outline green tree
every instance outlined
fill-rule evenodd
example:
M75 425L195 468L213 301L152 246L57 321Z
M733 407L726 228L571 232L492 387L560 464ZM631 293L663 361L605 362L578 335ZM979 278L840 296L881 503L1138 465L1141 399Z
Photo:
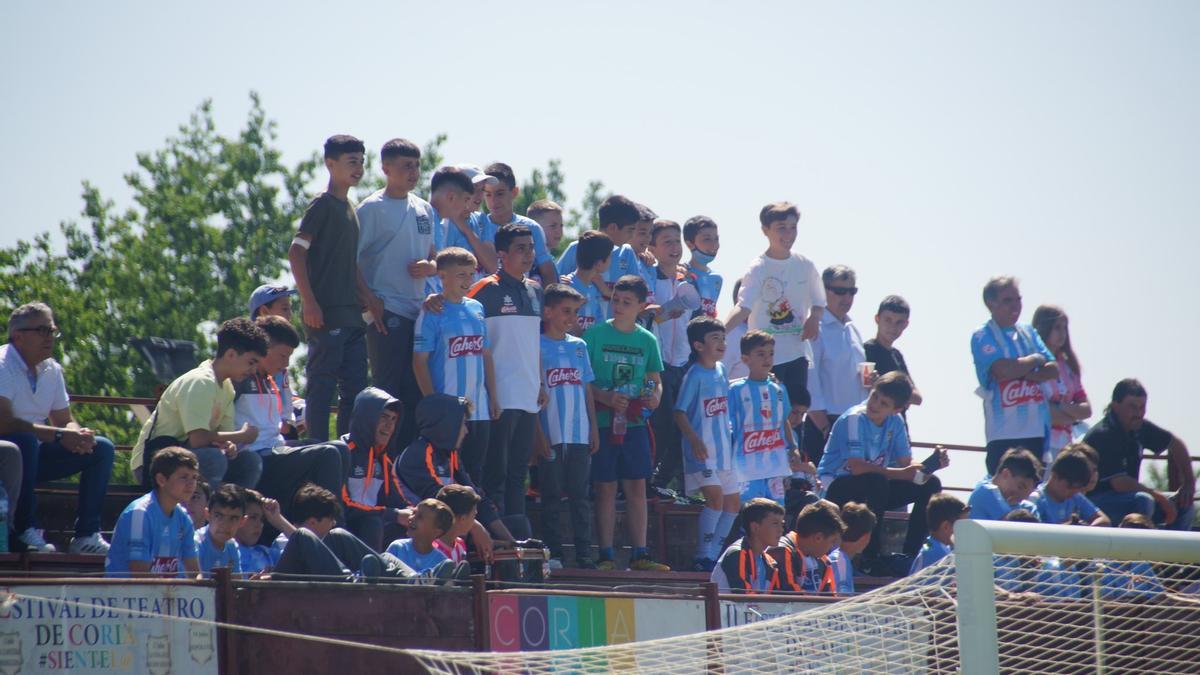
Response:
M129 347L130 338L152 336L196 341L202 359L212 348L211 327L225 318L245 313L246 298L258 284L280 277L285 268L287 243L309 200L306 187L313 181L319 161L315 155L287 167L275 146L275 123L266 117L258 95L253 93L245 127L234 137L216 132L210 101L205 101L161 150L136 155L138 168L124 177L133 194L134 205L120 210L92 184L84 182L82 221L60 223L66 250L56 252L47 233L0 251L0 311L8 312L17 304L38 299L52 305L64 334L57 348L71 392L117 396L152 395L157 384L147 363ZM82 423L102 430L119 444L131 444L139 427L127 410L103 406L78 405L74 410Z

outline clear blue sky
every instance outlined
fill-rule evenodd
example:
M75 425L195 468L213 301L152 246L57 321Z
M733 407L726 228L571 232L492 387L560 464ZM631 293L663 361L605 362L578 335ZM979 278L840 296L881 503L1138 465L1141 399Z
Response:
M134 152L157 148L204 98L212 98L222 131L234 133L246 115L248 91L260 91L286 156L298 160L335 132L355 133L374 148L395 135L422 141L446 131L449 162L506 160L522 175L551 158L562 158L572 199L593 177L679 221L701 212L717 219L725 243L714 266L732 280L764 246L755 215L768 200L791 199L804 210L798 249L822 266L841 262L857 269L861 291L853 316L869 333L878 299L896 291L914 305L913 326L900 343L928 403L910 416L916 439L979 444L983 427L968 347L969 334L986 319L979 289L993 273L1019 275L1029 318L1039 302L1065 306L1093 402L1100 409L1118 378L1138 375L1150 390L1150 415L1200 451L1200 439L1187 424L1196 415L1185 385L1190 361L1172 352L1200 333L1194 302L1200 192L1200 4L1188 2L766 3L642 3L625 10L616 3L207 3L7 4L0 11L0 146L8 160L0 165L0 246L31 236L79 213L80 180L89 179L124 206L129 201L121 176L134 167ZM965 484L983 462L960 455L948 482Z

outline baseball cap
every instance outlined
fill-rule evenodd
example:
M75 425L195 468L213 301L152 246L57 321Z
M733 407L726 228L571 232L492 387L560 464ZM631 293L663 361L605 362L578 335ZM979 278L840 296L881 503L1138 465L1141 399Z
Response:
M493 176L487 175L481 168L476 165L468 164L459 164L455 167L466 174L471 180L473 185L477 185L481 183L490 185L494 185L498 183L499 179Z
M249 315L252 317L257 309L274 301L281 297L297 295L297 291L290 289L286 286L267 284L262 285L255 289L251 295L249 302Z

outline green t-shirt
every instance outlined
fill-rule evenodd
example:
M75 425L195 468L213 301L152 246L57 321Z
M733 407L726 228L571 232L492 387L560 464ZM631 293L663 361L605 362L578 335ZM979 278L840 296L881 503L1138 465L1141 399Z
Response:
M211 360L207 360L194 369L182 375L171 383L163 393L156 407L156 412L143 426L132 452L131 466L134 470L142 465L143 452L146 441L152 436L170 436L186 443L189 431L201 429L226 432L235 430L234 411L235 390L231 381L218 382Z
M658 342L651 332L640 326L635 326L633 331L623 332L614 327L611 320L595 325L584 333L583 338L587 344L588 352L595 378L592 384L598 389L613 390L619 387L628 395L639 396L647 374L661 372L663 368ZM611 424L611 414L598 406L597 415L597 424L602 427ZM630 427L644 425L643 419L629 420Z

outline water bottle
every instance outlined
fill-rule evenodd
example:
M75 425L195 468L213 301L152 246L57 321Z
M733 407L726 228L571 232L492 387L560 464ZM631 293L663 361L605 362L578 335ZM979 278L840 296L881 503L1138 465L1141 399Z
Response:
M9 553L9 524L8 524L10 508L9 499L8 495L2 484L0 484L0 553Z
M617 410L613 409L611 413L612 417L611 428L611 440L613 444L618 445L623 444L627 428L627 419L625 413Z

